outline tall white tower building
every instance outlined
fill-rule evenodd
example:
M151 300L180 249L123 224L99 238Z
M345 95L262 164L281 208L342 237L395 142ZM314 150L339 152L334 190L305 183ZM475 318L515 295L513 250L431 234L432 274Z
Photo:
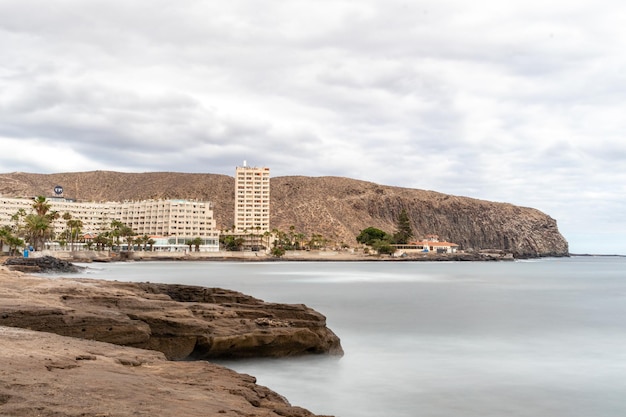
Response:
M270 169L266 167L249 167L245 160L242 166L236 167L235 184L235 233L248 233L261 234L270 230Z

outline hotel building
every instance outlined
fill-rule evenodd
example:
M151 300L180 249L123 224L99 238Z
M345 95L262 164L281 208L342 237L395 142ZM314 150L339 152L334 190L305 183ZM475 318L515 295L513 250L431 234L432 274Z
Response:
M270 230L270 169L266 167L249 167L244 160L243 166L236 167L235 182L235 228L234 232L237 234L253 233L259 235Z
M132 202L108 202L102 203L82 202L56 197L47 198L51 211L55 211L61 216L54 222L54 228L60 235L66 230L66 221L61 217L68 212L73 219L81 220L83 224L82 230L84 234L96 235L111 229L111 221L116 220L131 228L139 236L148 235L158 242L159 249L184 248L187 241L198 237L203 238L203 243L200 247L200 251L219 251L219 234L214 217L212 204L208 202L181 200L148 200ZM13 225L12 216L22 209L28 214L33 212L33 199L23 198L8 198L0 197L0 227Z

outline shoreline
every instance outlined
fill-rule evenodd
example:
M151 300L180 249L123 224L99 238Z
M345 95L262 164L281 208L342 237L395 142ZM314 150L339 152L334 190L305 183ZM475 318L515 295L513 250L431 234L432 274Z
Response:
M29 258L37 258L48 256L72 262L87 263L95 262L156 261L200 261L233 262L307 262L315 261L322 262L460 262L513 261L520 259L532 259L552 257L569 257L571 254L549 254L515 257L510 253L491 251L464 253L441 254L431 253L406 253L400 256L382 255L376 255L342 251L289 251L281 257L275 257L262 252L166 252L132 251L117 252L109 251L42 251L29 253ZM11 258L22 258L21 254ZM0 256L0 261L4 260Z

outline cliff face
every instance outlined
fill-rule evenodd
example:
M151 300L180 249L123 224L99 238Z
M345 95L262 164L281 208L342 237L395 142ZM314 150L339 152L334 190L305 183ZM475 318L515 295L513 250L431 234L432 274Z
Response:
M458 244L465 250L496 249L511 252L518 256L562 256L568 254L568 244L558 230L555 220L536 209L443 194L435 192L379 185L350 179L327 177L317 178L295 177L283 177L272 180L272 202L277 202L272 208L272 225L283 227L293 224L297 230L303 230L307 233L320 232L327 236L335 236L351 244L358 233L368 226L374 226L390 233L394 232L398 217L403 209L408 213L414 233L417 237L429 234L438 234L441 240L447 240ZM307 198L307 195L315 195L314 199ZM314 229L307 225L316 225Z
M556 220L535 209L456 196L429 191L387 186L345 178L292 176L271 178L271 227L286 231L292 226L299 232L309 236L314 233L321 234L333 242L354 245L356 236L362 229L372 226L393 234L398 216L404 208L409 215L415 235L436 234L441 238L459 244L462 249L493 249L511 252L518 256L563 256L568 254L568 244L558 230ZM234 177L210 174L155 173L133 174L97 171L93 172L57 174L31 174L17 173L0 175L0 194L4 196L23 196L50 195L54 186L60 184L65 188L65 196L80 200L109 201L156 198L180 198L210 200L214 202L216 219L219 229L229 229L233 222L234 202Z

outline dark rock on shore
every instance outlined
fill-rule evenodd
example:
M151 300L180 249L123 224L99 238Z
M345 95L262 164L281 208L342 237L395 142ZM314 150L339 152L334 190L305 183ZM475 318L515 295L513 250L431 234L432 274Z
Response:
M42 257L30 258L16 257L8 258L3 264L8 267L9 270L33 273L50 272L75 273L83 269L67 261L61 260L51 256L44 256Z

